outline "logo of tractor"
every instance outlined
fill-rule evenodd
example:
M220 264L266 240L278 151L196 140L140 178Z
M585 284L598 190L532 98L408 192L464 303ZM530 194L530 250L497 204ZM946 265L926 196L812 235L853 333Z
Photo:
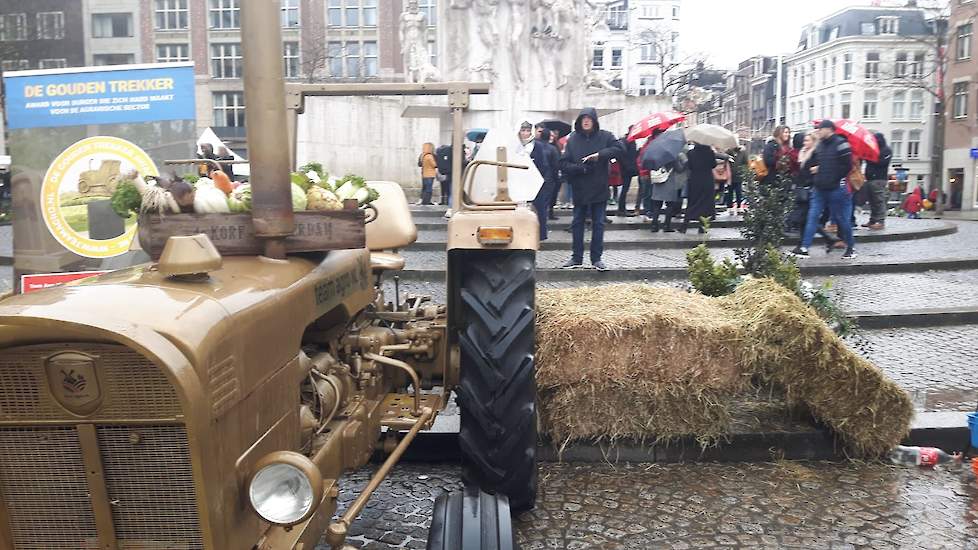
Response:
M77 393L83 391L87 385L87 380L82 374L76 374L75 370L72 369L67 372L63 370L60 371L63 376L62 385L65 390L70 393Z
M89 170L83 171L79 177L78 188L79 194L83 197L106 196L110 196L114 193L121 175L121 160L111 159L104 160L99 164L98 168L92 169L93 160L89 159Z

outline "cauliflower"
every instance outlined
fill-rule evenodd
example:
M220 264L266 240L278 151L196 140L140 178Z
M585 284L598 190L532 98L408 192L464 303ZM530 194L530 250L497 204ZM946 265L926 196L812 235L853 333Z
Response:
M343 205L336 195L330 191L321 187L313 186L307 191L307 206L309 210L319 211L332 210L339 210L343 209Z

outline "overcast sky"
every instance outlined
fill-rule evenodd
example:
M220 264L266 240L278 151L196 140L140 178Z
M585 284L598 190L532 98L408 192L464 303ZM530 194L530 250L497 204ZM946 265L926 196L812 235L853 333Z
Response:
M724 69L735 68L739 62L752 56L762 54L767 55L786 54L795 51L803 26L847 6L870 6L873 0L735 0L730 2L714 0L682 0L681 27L682 48L688 53L701 52L708 54L713 66ZM882 5L905 5L905 2L883 0Z

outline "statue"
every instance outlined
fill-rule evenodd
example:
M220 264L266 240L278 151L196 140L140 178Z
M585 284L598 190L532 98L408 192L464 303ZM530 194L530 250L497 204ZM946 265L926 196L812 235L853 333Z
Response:
M440 72L430 62L426 34L427 24L423 16L420 12L417 0L409 0L407 10L401 14L399 32L405 75L407 82L423 83L429 80L440 80Z
M509 45L510 63L512 74L513 86L518 87L522 84L524 79L521 68L521 53L530 45L524 36L527 0L510 0L510 25L509 29L510 35Z
M470 70L486 80L491 80L497 77L493 60L498 43L499 33L496 22L499 0L472 0L477 16L476 23L479 37L483 47L483 53L481 61L474 63Z

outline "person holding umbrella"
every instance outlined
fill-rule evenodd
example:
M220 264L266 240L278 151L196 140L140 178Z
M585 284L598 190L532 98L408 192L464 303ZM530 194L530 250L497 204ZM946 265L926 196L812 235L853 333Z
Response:
M729 130L720 126L709 124L700 124L686 132L686 138L695 144L688 154L689 179L687 189L687 203L685 215L680 231L685 233L690 222L713 217L715 212L714 176L713 171L718 163L718 158L727 161L729 156L715 151L732 149L738 145L737 137ZM698 232L705 233L705 228L701 225Z
M593 267L603 271L609 269L602 261L606 203L610 196L608 188L608 166L611 159L620 157L624 152L620 142L610 132L600 129L597 112L594 108L584 108L575 121L573 133L569 135L559 166L573 190L572 258L562 266L566 269L583 268L584 231L586 218L590 217L592 224L592 236L590 250L590 259Z
M809 202L809 210L801 243L791 251L797 257L807 257L823 210L827 204L831 218L837 225L840 237L846 242L847 248L842 259L852 259L856 257L854 249L854 238L850 220L852 199L846 187L845 179L851 170L852 162L852 152L848 139L836 133L835 123L826 119L819 123L817 132L819 142L812 156L806 164L806 168L814 175L814 184Z
M648 142L643 148L641 167L649 171L647 176L649 183L649 214L652 232L659 232L659 217L663 204L666 204L664 232L675 232L671 225L671 220L681 207L681 192L687 181L686 139L682 129L677 129L666 132L658 128L653 133Z

